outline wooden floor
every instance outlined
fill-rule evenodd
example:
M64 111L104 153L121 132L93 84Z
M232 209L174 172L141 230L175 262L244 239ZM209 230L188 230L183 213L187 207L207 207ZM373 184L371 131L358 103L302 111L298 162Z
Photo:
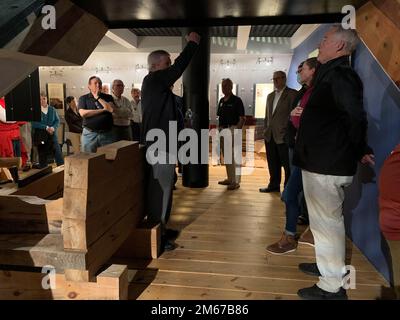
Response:
M179 246L176 250L164 253L159 259L151 261L122 261L128 264L130 269L139 269L131 274L130 299L298 299L296 292L301 288L313 285L318 279L304 274L296 268L300 262L314 262L314 248L300 244L296 252L281 256L266 254L265 247L280 238L285 223L284 206L277 194L260 194L258 188L266 185L266 169L256 169L252 175L243 177L240 190L227 191L225 187L218 185L217 181L225 178L225 167L210 167L210 178L209 187L204 189L189 189L182 187L179 180L174 195L174 205L169 226L183 230L176 242ZM356 290L348 290L349 299L375 299L380 297L382 286L387 286L386 282L354 245L349 242L347 251L348 259L347 264L353 265L356 270Z

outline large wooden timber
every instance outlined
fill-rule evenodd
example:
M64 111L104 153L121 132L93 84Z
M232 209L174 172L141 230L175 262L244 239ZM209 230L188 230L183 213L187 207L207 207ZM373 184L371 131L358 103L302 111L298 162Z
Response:
M0 265L6 266L10 279L17 279L14 288L22 298L45 297L46 293L32 289L30 293L25 293L23 285L19 291L18 283L27 277L35 283L42 275L15 269L22 267L34 267L38 268L49 265L55 267L57 280L61 283L61 291L52 292L51 298L71 298L70 291L75 286L78 293L77 299L92 298L116 298L125 297L128 283L124 272L116 272L117 276L110 280L105 280L99 274L109 260L125 242L129 242L139 223L143 218L143 155L138 143L122 141L100 148L96 154L82 153L65 158L65 167L24 187L0 196ZM39 193L46 199L61 191L65 197L54 200L45 200L31 195ZM0 285L0 297L10 298L8 291ZM51 189L46 182L49 178L53 181ZM112 287L112 293L108 294L107 287ZM62 183L58 183L61 173L63 178ZM106 293L102 297L101 289ZM148 232L150 240L152 232Z
M64 273L56 273L54 276L54 282L51 282L48 275L40 270L30 271L24 271L6 270L0 271L0 300L38 300L36 299L44 300L52 299L61 300L126 300L128 296L128 270L126 265L112 265L98 275L95 282L77 282L67 280ZM43 283L49 283L48 289L43 289ZM56 285L52 289L50 286L52 283Z

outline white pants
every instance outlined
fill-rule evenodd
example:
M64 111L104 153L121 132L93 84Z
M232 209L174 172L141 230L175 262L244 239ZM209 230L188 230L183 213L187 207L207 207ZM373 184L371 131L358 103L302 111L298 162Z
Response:
M346 273L345 264L345 230L343 212L344 188L352 183L353 176L337 176L325 175L313 173L303 170L302 173L304 191L309 215L310 227L314 237L316 256L316 260L321 276L317 285L322 289L329 292L338 292L343 283L343 277Z

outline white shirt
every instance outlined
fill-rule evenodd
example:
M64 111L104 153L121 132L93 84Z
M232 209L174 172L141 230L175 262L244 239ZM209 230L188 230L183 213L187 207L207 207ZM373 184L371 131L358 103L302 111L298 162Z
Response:
M133 115L131 119L133 122L137 123L141 123L142 121L142 115L141 100L137 103L133 100L132 99L131 103L133 110Z
M112 94L114 101L115 106L113 114L113 121L114 125L121 126L129 126L130 124L130 119L132 116L132 107L130 102L126 97L122 96L119 98Z
M285 90L286 86L280 91L276 90L275 89L275 94L273 104L273 108L272 113L273 115L275 111L278 103L284 90Z
M48 106L46 107L42 107L41 105L41 112L47 115L48 111Z

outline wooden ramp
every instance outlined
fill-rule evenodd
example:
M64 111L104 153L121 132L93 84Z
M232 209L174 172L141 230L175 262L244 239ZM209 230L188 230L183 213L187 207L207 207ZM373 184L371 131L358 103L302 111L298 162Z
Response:
M297 251L283 256L277 256L266 253L265 247L280 238L285 223L284 206L277 194L260 194L258 188L266 185L266 169L258 169L250 176L243 176L240 190L227 192L225 187L218 185L217 181L225 177L224 167L210 167L210 187L203 189L188 189L181 186L180 179L174 194L174 206L169 226L183 230L176 242L179 246L176 250L162 254L160 258L150 262L142 260L121 260L131 269L142 270L131 275L131 284L129 292L129 299L297 299L297 289L313 285L317 278L303 274L297 267L300 262L314 262L314 248L300 244ZM389 286L386 282L355 246L349 242L347 251L348 259L347 263L356 267L356 290L348 290L349 299L375 299L381 296L382 286Z

